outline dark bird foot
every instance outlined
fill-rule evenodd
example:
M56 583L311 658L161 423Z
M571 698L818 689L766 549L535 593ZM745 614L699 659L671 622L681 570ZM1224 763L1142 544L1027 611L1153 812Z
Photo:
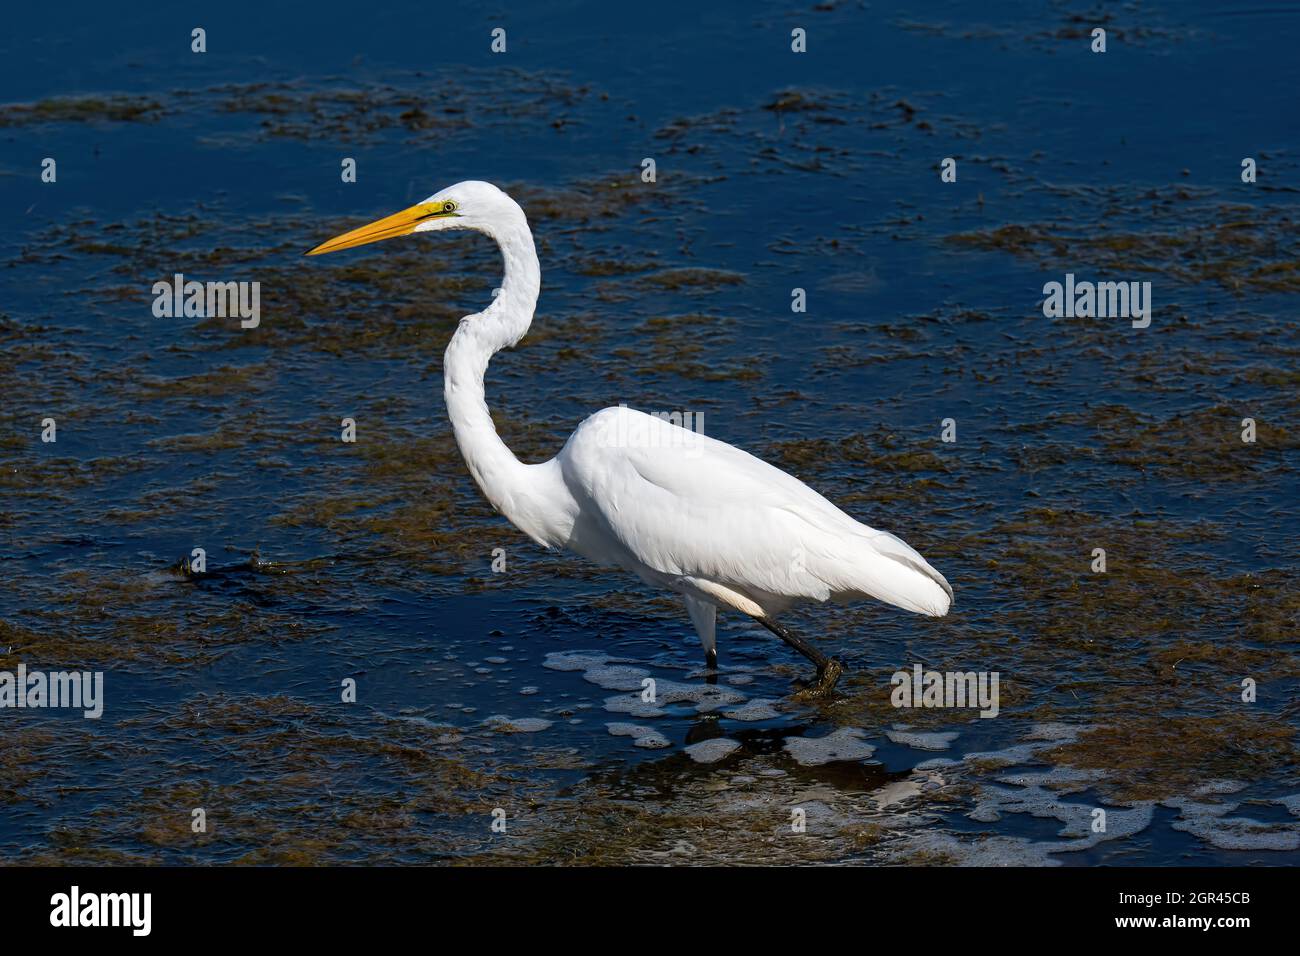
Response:
M818 700L828 698L833 694L834 688L843 671L843 666L838 660L831 658L818 671L815 680L803 686L804 687L793 695L796 700Z

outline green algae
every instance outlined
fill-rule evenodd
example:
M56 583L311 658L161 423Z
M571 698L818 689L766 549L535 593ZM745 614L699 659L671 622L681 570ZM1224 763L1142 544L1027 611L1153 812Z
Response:
M1245 713L1219 713L1211 720L1199 715L1149 717L1135 716L1084 731L1079 740L1052 750L1046 756L1055 764L1106 771L1100 786L1103 792L1118 800L1151 800L1189 793L1209 779L1296 779L1300 758L1291 727L1263 724Z
M160 99L150 96L120 94L107 96L56 97L31 103L0 104L0 127L18 127L57 123L110 122L150 122L159 120L167 111Z
M1159 277L1183 283L1214 283L1233 292L1300 292L1300 247L1293 217L1287 210L1221 203L1197 210L1198 220L1178 223L1177 231L1118 232L1102 223L1083 232L1075 227L1043 223L1013 224L950 235L946 241L959 247L1004 252L1062 270L1076 268L1078 263L1087 263L1091 271L1103 276Z

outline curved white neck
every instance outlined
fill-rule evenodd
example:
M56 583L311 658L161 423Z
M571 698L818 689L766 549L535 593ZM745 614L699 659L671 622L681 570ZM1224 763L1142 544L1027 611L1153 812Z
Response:
M499 294L485 311L463 318L446 350L444 360L444 396L456 441L473 478L493 506L523 531L542 543L553 546L554 529L539 494L550 481L550 471L521 463L498 436L485 401L484 380L489 361L497 351L517 344L530 327L540 287L540 269L531 233L521 215L520 221L488 232L498 242L504 261L504 277Z

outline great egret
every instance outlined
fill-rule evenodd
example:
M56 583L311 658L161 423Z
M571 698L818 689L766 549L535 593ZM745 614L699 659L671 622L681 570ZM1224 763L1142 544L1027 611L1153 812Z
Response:
M817 665L817 679L801 692L812 697L830 694L843 666L773 620L795 601L874 598L917 613L942 617L949 610L953 591L945 579L900 538L859 523L802 482L740 449L624 406L603 409L580 423L556 458L539 464L521 464L498 436L485 401L484 376L492 355L517 343L530 327L540 287L540 266L522 207L495 185L467 180L443 190L411 207L318 245L308 255L332 252L411 233L473 228L497 240L504 262L504 278L494 302L481 312L463 317L445 352L444 395L456 441L472 476L491 504L529 537L547 548L564 547L601 565L626 568L647 583L681 594L711 669L716 669L716 609L733 609L751 617Z

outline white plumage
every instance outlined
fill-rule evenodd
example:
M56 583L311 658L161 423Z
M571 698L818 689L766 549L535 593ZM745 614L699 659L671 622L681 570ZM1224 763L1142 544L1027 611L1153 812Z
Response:
M629 408L607 408L581 423L557 458L565 485L577 504L578 532L572 545L587 558L632 569L647 581L714 603L722 593L740 595L741 603L722 597L739 611L775 615L798 599L819 600L873 597L921 614L946 615L952 597L946 581L916 552L896 537L860 524L802 482L738 448Z
M484 399L484 375L492 354L519 341L530 326L540 286L540 271L531 234L521 207L493 185L473 181L457 184L404 211L323 244L312 252L326 252L409 232L473 228L497 239L506 269L500 293L485 311L463 318L446 351L444 370L446 403L458 445L475 480L491 503L519 528L544 546L566 548L599 564L631 570L645 582L683 595L694 626L712 662L717 608L733 609L754 617L817 661L821 678L828 660L771 621L793 602L874 598L923 615L944 616L952 603L952 590L943 576L902 540L856 521L804 483L738 448L624 406L607 408L582 421L555 459L535 466L520 463L498 437Z

